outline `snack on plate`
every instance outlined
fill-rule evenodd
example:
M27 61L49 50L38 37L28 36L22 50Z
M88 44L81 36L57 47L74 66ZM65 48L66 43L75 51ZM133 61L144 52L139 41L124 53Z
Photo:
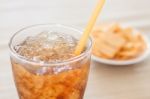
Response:
M147 47L145 42L144 39L140 33L135 33L135 31L130 27L123 28L118 24L111 24L107 25L102 25L98 27L95 27L92 33L94 44L93 43L93 48L92 52L95 56L107 59L125 60L127 60L135 58L142 54L145 51L146 47Z

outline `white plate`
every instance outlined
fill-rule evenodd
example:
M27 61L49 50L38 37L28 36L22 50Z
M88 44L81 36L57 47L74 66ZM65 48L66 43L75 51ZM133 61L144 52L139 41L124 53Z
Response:
M138 57L133 59L120 61L118 60L113 60L101 58L96 56L92 55L92 60L94 60L100 63L111 65L113 65L116 66L114 65L118 66L120 65L121 66L125 65L123 66L128 65L135 64L141 62L147 58L149 56L150 52L150 41L148 37L146 36L147 35L141 34L145 41L147 45L147 49Z

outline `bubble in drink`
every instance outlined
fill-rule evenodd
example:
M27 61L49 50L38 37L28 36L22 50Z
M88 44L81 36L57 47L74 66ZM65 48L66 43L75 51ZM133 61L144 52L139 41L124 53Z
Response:
M22 56L27 58L31 60L37 61L48 62L57 62L61 61L66 60L74 56L74 53L75 47L77 44L77 39L76 39L70 35L68 35L64 33L50 32L46 32L46 31L32 37L29 37L24 41L20 44L15 46L16 52Z

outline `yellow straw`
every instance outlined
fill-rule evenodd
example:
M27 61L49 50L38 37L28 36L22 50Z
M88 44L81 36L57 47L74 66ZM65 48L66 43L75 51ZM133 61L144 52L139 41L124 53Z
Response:
M77 46L75 51L75 55L80 55L84 48L86 44L90 33L94 25L99 14L102 9L103 6L105 2L105 0L99 0L99 2L94 10L94 11L91 18L90 19L86 27L80 40Z

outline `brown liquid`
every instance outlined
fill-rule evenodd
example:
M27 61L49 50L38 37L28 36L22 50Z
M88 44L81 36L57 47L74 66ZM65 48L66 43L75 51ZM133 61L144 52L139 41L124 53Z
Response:
M90 61L89 58L86 62L85 59L81 61L73 64L70 64L71 69L66 68L61 71L58 69L59 71L58 73L53 73L58 71L55 69L56 67L51 67L47 68L47 70L46 74L37 75L36 73L33 73L29 70L24 68L25 65L18 63L12 60L13 71L18 92L20 99L83 99L84 91L86 86L89 70Z

